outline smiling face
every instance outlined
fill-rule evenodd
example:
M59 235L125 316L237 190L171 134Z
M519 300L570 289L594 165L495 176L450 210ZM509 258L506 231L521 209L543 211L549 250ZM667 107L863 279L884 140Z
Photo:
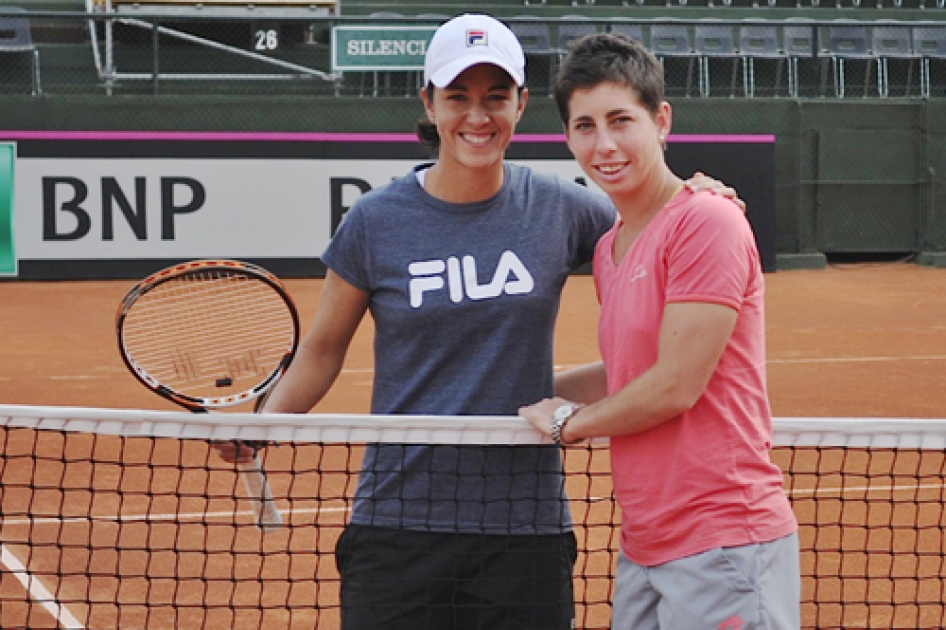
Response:
M604 82L590 88L575 89L568 102L569 116L566 125L566 136L568 146L585 173L614 200L648 193L647 187L662 185L667 167L664 156L663 144L671 125L671 109L666 101L661 101L655 114L646 109L632 88L616 82Z
M517 123L525 107L527 92L520 90L506 72L494 65L480 64L467 69L445 88L434 88L430 97L426 90L421 93L428 119L436 126L440 141L439 165L445 172L458 176L470 176L472 171L501 171L505 151L511 140Z

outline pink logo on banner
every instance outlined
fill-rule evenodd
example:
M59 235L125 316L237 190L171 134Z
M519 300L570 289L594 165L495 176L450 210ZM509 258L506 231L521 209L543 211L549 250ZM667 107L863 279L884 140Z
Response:
M487 34L485 30L468 30L466 34L467 38L467 46L484 46L488 45Z
M742 630L744 621L739 617L734 615L720 623L718 626L718 630Z

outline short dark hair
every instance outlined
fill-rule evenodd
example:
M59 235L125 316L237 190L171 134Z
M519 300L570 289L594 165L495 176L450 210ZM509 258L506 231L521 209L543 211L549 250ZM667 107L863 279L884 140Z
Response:
M652 114L656 114L664 97L664 85L663 68L655 56L640 43L618 34L603 33L587 35L572 43L568 52L560 64L555 81L554 95L563 124L568 124L570 99L576 90L593 88L599 84L609 82L626 86L636 93L642 105Z

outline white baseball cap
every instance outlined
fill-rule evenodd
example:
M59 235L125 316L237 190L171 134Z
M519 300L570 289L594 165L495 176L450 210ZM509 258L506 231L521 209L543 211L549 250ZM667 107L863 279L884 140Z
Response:
M502 23L490 16L478 14L464 14L448 21L440 26L431 39L426 52L424 74L425 85L430 83L439 88L444 88L465 70L475 65L485 63L495 65L506 71L517 85L523 87L525 80L525 58L521 45L514 33Z

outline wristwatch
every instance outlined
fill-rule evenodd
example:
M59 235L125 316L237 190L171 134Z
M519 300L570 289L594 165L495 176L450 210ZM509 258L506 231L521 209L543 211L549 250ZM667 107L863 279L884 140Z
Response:
M561 446L566 445L562 438L562 434L566 424L570 419L579 412L584 405L573 403L560 406L554 411L553 416L550 433L551 437L555 443Z

